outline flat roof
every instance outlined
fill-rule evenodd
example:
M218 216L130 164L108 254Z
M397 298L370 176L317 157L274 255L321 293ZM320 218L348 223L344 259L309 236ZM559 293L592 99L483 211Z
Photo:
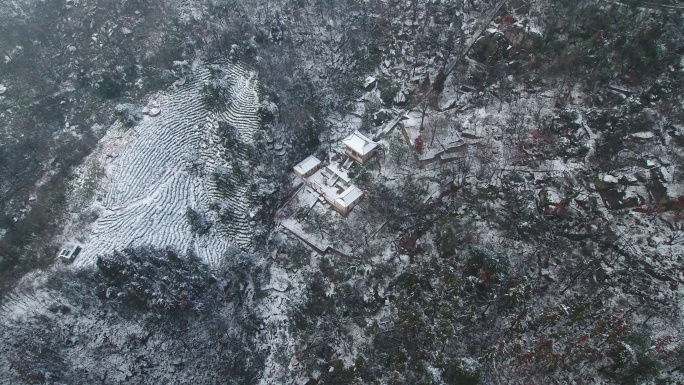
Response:
M321 164L321 161L317 158L315 156L311 155L301 162L294 167L294 170L300 173L301 174L305 174L307 173Z
M340 203L343 207L348 207L363 196L363 191L357 187L352 185L345 190L345 191L340 194L336 201L336 202Z
M362 155L366 155L371 151L378 146L378 144L356 130L355 132L344 140L344 144L348 146L353 150L358 153Z

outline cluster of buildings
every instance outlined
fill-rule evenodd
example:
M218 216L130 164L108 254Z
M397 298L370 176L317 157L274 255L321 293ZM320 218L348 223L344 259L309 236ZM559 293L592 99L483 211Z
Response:
M339 162L329 162L325 164L313 155L309 156L294 167L294 172L311 190L315 192L334 209L345 216L358 204L365 193L352 183L347 171L353 161L363 164L373 156L378 148L378 144L356 130L355 132L344 140L346 158Z

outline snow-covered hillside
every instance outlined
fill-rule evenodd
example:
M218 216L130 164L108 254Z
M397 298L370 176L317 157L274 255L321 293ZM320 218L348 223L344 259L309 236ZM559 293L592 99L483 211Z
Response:
M173 247L179 250L192 250L209 265L216 265L229 247L248 248L251 242L249 211L250 197L248 187L231 172L221 174L231 178L232 191L224 191L217 184L216 169L245 166L244 147L253 144L253 134L259 123L257 113L259 104L256 76L236 65L227 64L222 74L231 86L232 102L227 110L215 113L206 107L203 101L203 86L210 76L207 66L195 65L193 79L159 97L161 112L157 117L147 117L134 127L124 132L120 129L105 137L101 151L95 154L99 167L104 170L104 177L90 209L101 213L98 219L88 230L67 234L66 238L83 244L83 251L75 262L76 266L92 265L97 256L128 247L142 246ZM238 150L232 153L225 148L217 131L221 122L235 128ZM188 210L194 211L205 224L204 231L194 231L188 218ZM231 221L220 221L218 207L231 213ZM110 146L108 141L117 142L118 146Z
M78 243L84 248L72 265L54 264L49 271L26 276L18 289L10 293L0 307L1 338L5 341L34 341L36 345L19 354L12 343L0 350L0 368L11 368L0 374L0 384L58 379L79 378L87 383L133 381L183 383L197 381L215 382L222 376L222 367L239 366L246 375L260 367L252 363L259 355L244 352L253 349L240 323L254 323L247 313L253 306L255 260L241 261L242 250L251 251L253 222L250 218L252 194L248 157L259 125L259 99L256 74L234 64L193 64L191 72L167 91L153 96L149 105L158 109L129 129L119 122L113 126L81 168L71 196L73 213L61 241ZM138 271L139 282L100 275L95 265L99 256L115 262L114 252L127 257L117 260ZM140 298L129 290L135 286L152 295L152 307L165 303L170 305L138 313L129 306ZM228 101L212 108L207 99L207 85L212 82L227 87ZM186 334L180 335L173 327L166 329L179 316L187 319ZM34 360L48 360L52 369L46 372L34 365ZM218 353L210 347L223 340L228 348ZM106 306L120 306L115 312L101 311ZM40 340L36 341L34 327L42 330ZM207 355L197 354L200 340ZM61 352L45 355L41 352L55 349Z
M0 383L393 384L622 384L681 383L684 378L684 276L681 268L684 251L684 99L684 64L681 34L684 18L670 0L568 1L372 1L170 0L160 9L122 2L121 22L83 23L71 42L42 56L55 58L62 51L85 57L117 43L144 46L127 61L104 61L90 71L86 62L63 64L74 76L55 76L63 89L90 87L89 93L111 104L110 108L83 108L108 122L64 113L58 138L91 132L92 142L54 179L71 182L69 199L26 188L24 217L5 226L12 242L0 242ZM343 217L293 174L291 167L312 154L326 164L344 164L344 175L365 194L353 211ZM379 144L376 154L361 165L346 157L344 139L357 129ZM59 247L83 246L73 265L54 262ZM42 147L17 140L15 158L0 158L0 170L13 159ZM20 138L30 124L16 111L11 133ZM8 101L19 85L0 73ZM70 158L43 155L54 169ZM87 97L71 97L51 104L69 106ZM21 44L27 50L46 42L34 38ZM54 153L76 153L71 141ZM71 211L44 211L52 202ZM55 5L55 15L78 18ZM69 2L96 7L95 0Z

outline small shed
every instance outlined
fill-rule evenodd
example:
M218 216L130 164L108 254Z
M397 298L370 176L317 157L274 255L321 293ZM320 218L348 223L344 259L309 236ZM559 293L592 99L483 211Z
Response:
M304 160L298 164L293 168L295 175L302 179L307 178L316 172L321 166L321 161L317 158L315 156L311 155Z
M355 186L352 185L342 192L334 202L334 206L337 211L346 216L359 202L364 195L362 190Z
M72 263L75 259L80 253L82 249L80 246L76 245L76 246L64 248L57 257L63 262L66 263Z
M362 164L373 156L378 146L378 144L362 134L358 130L344 140L345 148L345 153L351 158Z

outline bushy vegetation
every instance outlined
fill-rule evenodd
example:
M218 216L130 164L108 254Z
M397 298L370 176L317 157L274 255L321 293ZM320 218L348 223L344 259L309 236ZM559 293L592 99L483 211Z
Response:
M265 326L255 310L260 299L268 298L268 267L256 261L275 260L302 289L302 297L284 296L287 323L275 327L282 338L270 354L291 375L309 383L488 384L488 383L675 383L681 380L684 350L677 327L680 323L678 256L660 250L674 250L681 238L681 197L670 200L665 193L665 183L681 181L682 173L662 175L676 158L684 139L679 122L682 118L682 13L661 9L670 2L509 1L493 16L496 27L485 30L467 53L460 27L490 3L477 1L268 2L210 1L202 18L180 18L154 3L124 1L92 28L83 23L68 30L92 42L92 32L104 39L104 18L128 20L140 8L146 20L133 34L143 42L140 50L128 53L125 43L75 47L84 57L106 57L103 61L83 59L72 98L56 91L67 76L67 60L50 73L40 60L69 48L52 34L51 27L10 23L0 35L3 48L23 45L1 71L2 81L16 75L18 82L38 76L34 87L12 87L3 102L13 108L6 127L13 133L0 145L0 176L8 175L0 206L7 231L0 246L2 284L10 288L14 276L47 264L56 251L45 240L59 227L68 173L94 146L92 109L118 113L121 120L135 124L135 97L180 80L192 81L191 63L197 51L204 57L238 61L258 71L264 103L255 147L240 147L235 126L219 122L218 135L231 158L209 176L224 193L248 183L250 199L262 205L250 222L257 222L257 250L269 249L268 257L234 250L225 256L226 265L210 270L191 251L130 249L99 258L95 272L50 282L76 302L108 310L127 320L142 320L145 331L162 333L178 347L191 330L206 330L198 356L210 363L208 382L252 383L261 372L263 356L253 346L256 333ZM389 150L363 166L353 165L350 175L364 189L365 212L333 221L330 215L295 205L278 210L293 194L290 167L308 154L327 155L342 133L332 130L362 94L361 80L373 73L379 95L371 95L362 121L370 131L381 101L384 107L397 107L393 97L412 84L412 98L400 107L440 115L440 98L459 98L458 115L475 109L477 119L487 120L495 103L512 111L504 123L487 127L486 139L470 139L466 157L418 169L413 156L427 151L428 136L409 146L396 137L385 137ZM12 368L23 382L51 382L42 363L65 382L69 366L50 350L59 344L46 327L32 325L30 329L46 332L45 342L11 358ZM301 222L305 232L335 234L334 247L347 246L318 257L303 245L272 238L273 225L286 216ZM204 103L217 111L232 102L231 87L217 66L204 87ZM60 170L36 191L37 203L24 216L15 216L35 180L46 169ZM623 198L628 190L649 204L616 211L604 190L615 189ZM211 221L188 206L186 224L196 235L211 232ZM85 17L52 4L41 3L36 10L54 16ZM155 22L174 27L155 45L146 39ZM528 93L527 100L550 99L537 112L512 104ZM224 223L236 221L230 208L217 201L211 208ZM52 135L69 119L74 135ZM666 223L672 234L659 234L647 225ZM51 313L76 314L76 309L55 304ZM630 140L630 136L647 130L649 141ZM37 44L10 27L36 34ZM20 130L42 139L35 142L14 133ZM641 150L652 143L663 144L652 154ZM639 167L647 171L634 175L620 174ZM234 154L245 152L246 169ZM101 56L85 54L101 48Z
M60 291L60 299L51 303L45 313L20 323L9 322L0 333L4 342L0 350L11 366L2 378L31 383L38 381L59 382L101 381L110 371L125 368L128 377L139 383L154 383L161 378L196 378L196 371L201 370L203 381L237 384L248 383L262 371L264 356L256 349L253 339L261 321L253 313L253 285L262 283L262 272L248 256L234 250L226 256L224 265L212 271L189 252L181 253L171 249L161 250L138 247L99 258L95 269L63 271L49 277L45 284L48 289ZM90 368L66 359L72 354L82 354L98 364ZM101 338L101 343L94 345L81 342ZM69 342L64 341L64 327L69 329Z

